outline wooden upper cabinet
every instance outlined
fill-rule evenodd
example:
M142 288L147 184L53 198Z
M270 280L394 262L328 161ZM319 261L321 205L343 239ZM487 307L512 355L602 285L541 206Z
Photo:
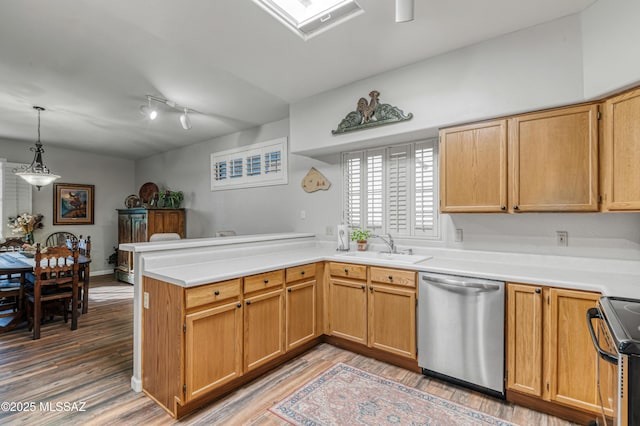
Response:
M635 90L610 98L604 105L604 129L602 161L603 189L603 211L619 211L640 210L640 88Z
M440 130L440 195L441 211L446 213L467 212L497 212L506 211L507 201L507 120L501 120L491 121Z
M598 107L594 104L589 104L546 111L513 117L509 121L509 166L511 188L510 205L514 212L539 211L598 211Z

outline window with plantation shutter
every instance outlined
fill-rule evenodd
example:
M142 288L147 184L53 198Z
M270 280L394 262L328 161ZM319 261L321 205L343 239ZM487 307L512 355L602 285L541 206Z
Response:
M273 185L288 184L287 167L287 137L273 140L211 154L211 191Z
M368 229L378 233L389 233L396 237L411 237L434 238L439 236L437 208L437 154L437 140L433 139L379 149L353 152L343 154L344 190L343 216L346 224L353 228L359 227Z
M15 217L23 213L32 213L32 186L18 176L14 174L13 170L27 165L16 163L11 163L0 159L0 212L2 212L2 225L0 228L0 237L8 237L15 236L8 226L8 218Z

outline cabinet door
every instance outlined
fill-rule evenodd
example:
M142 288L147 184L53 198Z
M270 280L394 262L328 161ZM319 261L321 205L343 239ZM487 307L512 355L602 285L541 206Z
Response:
M238 377L242 374L242 305L239 301L234 302L217 307L200 311L186 315L185 356L185 367L186 397L187 401L198 397L217 387Z
M522 285L509 283L507 289L507 388L513 390L538 397L542 397L542 377L543 373L542 354L543 337L542 332L543 325L542 306L542 289L536 286Z
M366 281L353 281L331 278L330 282L329 323L329 330L331 335L367 345L367 302Z
M133 242L131 222L131 216L128 214L118 214L118 243L129 243ZM131 260L132 256L131 252L118 250L118 268L127 271L132 270L132 264Z
M147 215L143 213L141 214L130 214L131 224L131 234L132 242L147 242Z
M441 211L449 213L460 212L497 212L506 211L507 201L507 125L506 120L498 120L453 128L443 129L440 133L440 201Z
M253 369L284 353L284 304L283 289L278 290L245 299L244 320L244 366L245 372Z
M369 346L406 357L416 359L416 303L415 290L397 287L378 285L371 285L369 295Z
M598 138L597 105L584 105L519 116L509 120L510 179L511 187L510 207L515 211L598 211Z
M613 211L640 210L640 163L640 90L636 90L611 98L606 102L604 110L604 132L603 155L603 209Z
M286 351L292 349L312 339L316 336L316 280L311 280L294 285L288 286L286 296Z
M156 233L178 233L183 238L185 238L184 213L184 210L166 209L159 209L157 210L150 210L149 215L149 235Z
M600 294L560 289L551 289L550 293L549 348L550 381L549 394L550 400L580 409L596 413L600 412L597 390L597 371L598 357L591 340L586 321L586 311L595 306Z

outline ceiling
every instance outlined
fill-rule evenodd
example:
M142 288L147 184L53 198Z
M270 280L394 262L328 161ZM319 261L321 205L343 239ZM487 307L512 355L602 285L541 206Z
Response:
M42 144L132 159L141 158L288 117L289 103L425 58L577 12L589 6L596 0L416 0L415 20L408 23L394 23L394 0L358 0L365 13L309 40L304 41L249 0L55 0L2 1L0 7L0 139L25 141L25 148L35 141L37 117L32 105L41 105L48 110L42 113ZM140 113L139 107L146 102L146 95L159 96L200 112L192 115L193 129L186 131L179 125L179 111L160 106L160 117L152 122Z

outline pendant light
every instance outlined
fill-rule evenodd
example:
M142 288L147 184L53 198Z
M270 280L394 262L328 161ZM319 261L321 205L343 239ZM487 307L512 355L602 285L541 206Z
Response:
M38 191L43 186L47 185L60 178L60 176L52 173L43 162L42 157L42 153L44 152L40 138L40 113L45 110L44 108L37 106L32 107L38 111L38 138L35 144L35 148L31 148L29 149L35 153L32 163L28 166L23 166L20 170L14 173L19 176L30 184L37 187Z

